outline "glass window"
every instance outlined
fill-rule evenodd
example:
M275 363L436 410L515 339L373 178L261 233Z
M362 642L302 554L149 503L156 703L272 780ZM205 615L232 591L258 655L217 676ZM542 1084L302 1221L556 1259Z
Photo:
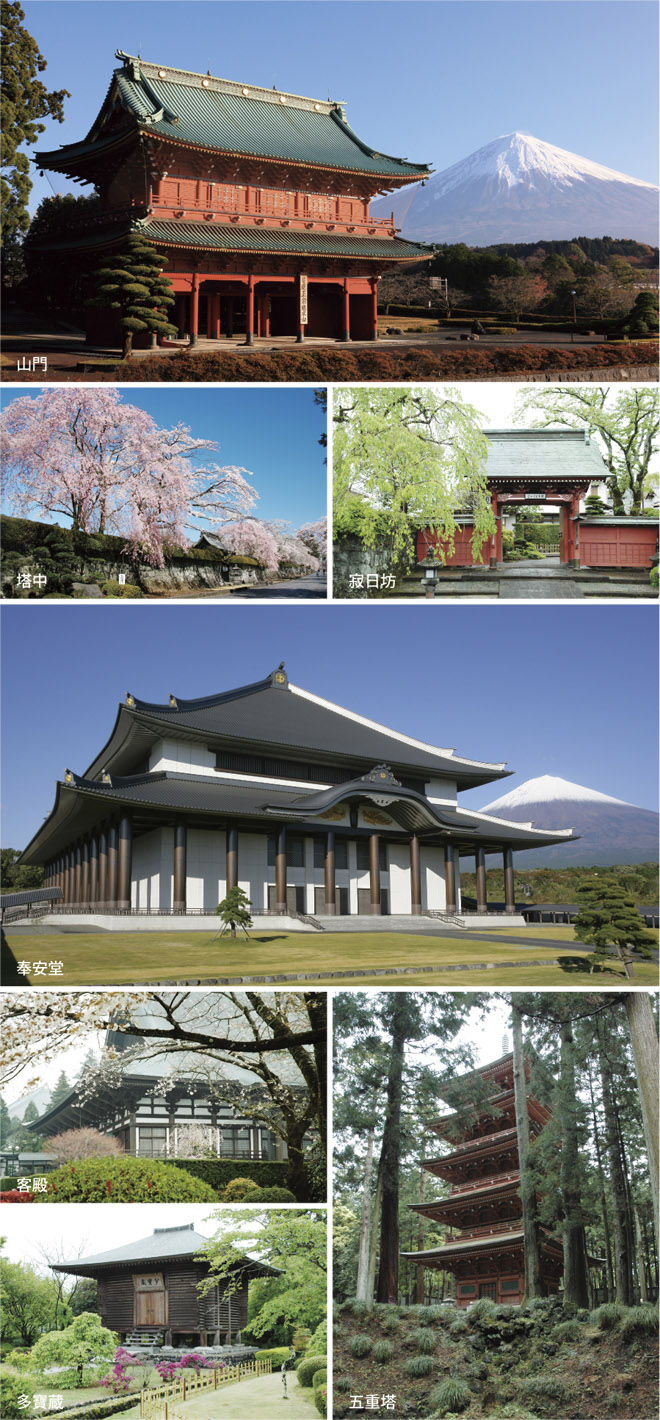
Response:
M138 1155L144 1157L161 1157L167 1155L167 1128L159 1126L140 1126L138 1132Z

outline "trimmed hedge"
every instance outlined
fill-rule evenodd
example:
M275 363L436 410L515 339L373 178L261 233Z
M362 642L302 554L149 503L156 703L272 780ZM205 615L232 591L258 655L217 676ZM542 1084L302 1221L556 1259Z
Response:
M217 1195L211 1186L181 1169L159 1161L122 1156L118 1158L88 1159L65 1165L47 1175L47 1191L36 1195L35 1201L47 1203L80 1202L143 1202L216 1201Z
M287 1346L260 1350L256 1352L255 1360L264 1360L271 1359L273 1372L279 1368L290 1359L290 1348Z
M127 365L123 362L95 376L98 381L116 383L117 379L129 378L131 382L203 382L207 383L316 381L335 380L347 383L364 380L391 381L485 378L492 374L593 369L656 364L657 344L632 341L622 345L603 344L582 348L563 348L523 345L516 347L428 347L364 348L349 350L321 346L298 352L289 350L273 353L258 350L249 355L239 356L225 352L199 353L180 352L172 356L150 357Z
M287 1175L287 1162L282 1160L240 1160L218 1159L169 1159L168 1163L173 1167L180 1168L209 1184L220 1195L233 1179L242 1178L253 1180L259 1189L285 1186Z
M296 1374L298 1382L301 1387L313 1387L313 1378L317 1371L327 1368L327 1357L323 1355L304 1357L298 1364L296 1368Z

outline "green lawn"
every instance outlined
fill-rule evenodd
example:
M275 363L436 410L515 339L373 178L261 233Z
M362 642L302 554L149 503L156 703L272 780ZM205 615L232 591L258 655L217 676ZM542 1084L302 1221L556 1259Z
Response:
M257 980L265 975L310 971L322 973L402 967L437 967L436 972L420 975L419 984L443 984L462 989L467 985L549 985L566 983L567 976L556 964L557 951L570 955L576 944L566 930L550 926L532 929L537 946L521 947L500 939L504 932L493 933L487 942L466 936L459 939L400 933L255 933L248 942L212 942L213 932L115 932L111 934L12 935L11 927L6 935L17 962L63 962L62 976L27 975L31 984L116 985L222 977L249 976ZM658 986L658 968L651 962L636 967L635 984ZM444 966L475 963L478 969L470 973L442 971ZM318 984L342 984L338 978L323 978ZM400 979L400 984L410 985L418 979L409 975ZM373 984L385 985L391 978L375 977ZM548 962L548 966L529 966L529 960ZM516 963L498 971L498 964ZM516 929L520 936L531 935L522 929ZM496 968L484 971L485 962ZM369 983L354 978L356 985Z

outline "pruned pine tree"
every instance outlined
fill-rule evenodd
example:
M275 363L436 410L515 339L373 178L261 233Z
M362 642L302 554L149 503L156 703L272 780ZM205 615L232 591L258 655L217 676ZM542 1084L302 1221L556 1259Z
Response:
M127 237L121 248L105 259L103 265L93 273L92 281L96 294L87 300L87 307L116 311L119 325L123 332L123 359L131 357L134 333L149 332L153 336L176 336L178 330L168 319L168 309L175 301L170 281L161 274L167 258L157 252L144 236L136 232Z
M646 929L634 901L613 877L599 874L576 889L581 901L580 912L573 922L576 938L595 948L589 959L592 970L602 964L611 965L613 955L621 962L625 976L632 978L635 960L653 960L657 945L653 934Z

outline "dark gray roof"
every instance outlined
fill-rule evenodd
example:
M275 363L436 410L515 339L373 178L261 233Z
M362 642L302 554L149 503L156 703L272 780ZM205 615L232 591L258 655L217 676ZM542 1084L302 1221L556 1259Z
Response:
M305 754L321 754L326 758L371 765L384 761L405 768L411 768L457 779L463 789L508 776L504 763L490 763L467 759L450 751L420 742L291 686L282 667L262 680L208 697L188 700L173 695L169 704L155 704L131 695L121 710L109 742L86 771L88 777L93 777L105 767L112 768L112 757L131 733L126 718L154 739L169 733L232 744L279 751L283 748Z
M6 908L27 905L38 902L43 902L59 900L63 895L60 887L42 887L38 888L0 894L0 908Z
M488 441L487 475L489 480L510 479L539 480L549 482L571 479L586 482L605 480L609 473L597 445L589 437L588 430L558 429L487 429L483 431Z
M53 1270L84 1275L92 1270L126 1264L191 1257L202 1249L208 1241L206 1237L196 1232L193 1225L156 1230L148 1237L128 1243L121 1247L70 1262L53 1265ZM255 1271L255 1275L277 1275L279 1270L246 1256L240 1260L243 1265Z

